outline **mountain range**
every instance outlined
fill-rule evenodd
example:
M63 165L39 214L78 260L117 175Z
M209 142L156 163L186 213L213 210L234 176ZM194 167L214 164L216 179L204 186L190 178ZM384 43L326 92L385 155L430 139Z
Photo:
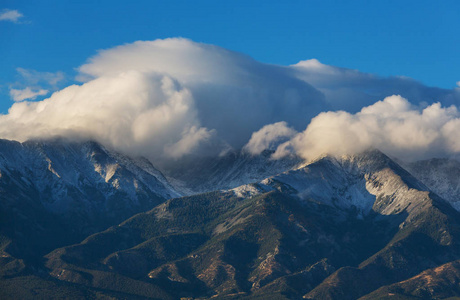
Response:
M78 142L58 140L19 142L0 140L0 295L5 299L52 299L56 298L123 299L426 299L460 297L460 204L460 163L450 159L436 159L400 164L375 148L359 154L337 157L325 155L307 163L295 156L273 161L269 150L255 156L237 150L218 157L191 157L156 166L144 158L127 156L90 141Z

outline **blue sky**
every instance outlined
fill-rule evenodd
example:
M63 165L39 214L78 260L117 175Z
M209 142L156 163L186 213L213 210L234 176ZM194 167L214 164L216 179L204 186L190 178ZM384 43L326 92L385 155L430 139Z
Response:
M184 37L192 40L216 45L246 54L261 62L283 65L290 65L302 60L315 58L325 64L358 70L385 76L409 76L429 86L453 88L460 79L460 1L206 1L75 1L55 0L37 1L3 0L0 5L0 13L15 10L24 16L14 19L0 20L0 112L4 113L13 103L8 92L12 88L23 89L27 84L17 68L22 69L36 75L32 81L50 81L53 73L59 72L60 79L45 88L52 90L61 88L74 82L75 70L100 49L105 49L139 40L152 40L171 37ZM41 76L49 79L37 79Z

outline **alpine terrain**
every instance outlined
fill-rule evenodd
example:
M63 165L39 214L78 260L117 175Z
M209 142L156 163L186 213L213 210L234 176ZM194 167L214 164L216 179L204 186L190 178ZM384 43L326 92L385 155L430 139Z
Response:
M149 161L141 158L133 159L111 151L94 142L69 142L62 140L44 141L33 141L22 143L0 139L0 224L1 248L4 252L3 257L9 257L9 253L17 258L34 261L56 247L80 240L86 236L120 222L136 213L150 209L169 198L181 196L159 171L153 167Z
M460 170L457 161L433 160L400 165L378 150L369 150L357 155L337 157L326 155L304 164L297 157L273 162L268 151L254 157L241 152L214 159L192 159L163 167L161 172L146 159L129 157L109 150L96 142L36 141L21 143L3 140L0 146L1 270L0 293L3 299L98 298L107 299L410 299L460 297L460 214L455 208L459 190L432 178L453 178Z

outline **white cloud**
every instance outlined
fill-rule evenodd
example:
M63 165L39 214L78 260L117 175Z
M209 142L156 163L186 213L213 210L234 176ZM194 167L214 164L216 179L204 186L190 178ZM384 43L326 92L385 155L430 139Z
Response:
M249 142L242 148L246 151L253 155L257 155L261 153L266 149L270 149L284 141L285 141L293 137L297 132L293 129L288 127L286 122L277 122L277 123L266 125L258 131L253 133Z
M41 89L33 90L29 87L24 88L26 89L10 89L10 95L14 101L18 102L21 101L28 99L34 100L35 99L39 96L43 96L49 93L49 91L44 89Z
M17 10L4 9L0 11L0 21L8 21L16 23L18 23L19 19L23 17L23 14L21 13Z
M458 129L460 124L460 114L455 106L442 107L440 103L434 103L421 110L417 109L401 96L392 96L363 108L360 112L353 114L342 111L321 113L311 121L306 130L298 134L294 138L278 147L275 157L281 157L293 151L308 160L314 159L319 156L326 153L334 155L352 154L363 151L369 148L376 148L399 158L411 160L437 156L454 155L460 153L460 133Z
M278 148L277 156L295 149L305 156L325 150L332 151L341 142L345 151L351 151L359 145L387 145L376 138L366 138L366 135L379 137L371 122L362 120L365 116L374 115L372 109L378 110L377 118L391 131L392 127L383 118L386 110L390 115L403 111L416 111L419 107L440 101L444 105L460 104L460 94L455 90L429 88L407 78L383 78L353 70L324 65L316 60L305 61L293 66L279 66L260 63L247 56L218 47L179 38L153 41L140 41L101 51L78 69L82 85L73 85L52 94L50 98L37 102L14 103L7 115L0 115L0 137L18 140L62 135L85 139L91 138L123 151L152 158L177 157L190 153L220 153L232 147L240 149L247 144L245 149L253 153L260 153L262 148L273 147L291 137L295 131L304 130L312 118L325 111L313 120L306 133L299 134ZM43 85L50 90L64 80L64 74L43 72L18 68L18 72L28 84L24 85L39 91ZM403 101L383 101L381 105L370 104L391 94L410 95L413 106ZM422 146L431 135L414 125ZM321 133L326 128L334 144L315 134L314 127ZM310 150L305 150L304 140L314 141L313 136L320 141ZM392 140L387 144L404 149L400 145L412 139L405 136L402 141ZM458 146L452 139L440 146L454 149ZM443 130L455 135L455 125L446 125ZM413 141L411 149L418 151L424 147L415 147L417 141ZM349 112L331 112L342 108ZM436 149L433 141L428 148ZM329 125L322 121L332 119ZM342 124L345 128L337 128L337 124Z
M166 74L179 82L193 94L199 118L203 126L217 131L219 137L238 148L242 147L248 140L252 133L267 124L288 119L292 126L302 129L317 112L328 108L325 104L322 94L305 82L296 78L287 68L260 63L247 56L212 45L203 44L180 38L152 41L141 41L101 51L86 64L80 67L80 79L87 79L116 74L129 70L135 70L144 73Z
M81 136L85 135L124 150L151 156L165 155L177 157L187 152L208 149L198 143L213 145L217 153L230 147L240 148L248 141L252 133L267 124L288 119L293 126L303 129L314 114L325 109L323 95L307 83L296 78L286 68L259 63L249 57L214 46L197 43L184 39L169 39L134 43L102 51L79 68L80 75L88 80L80 86L72 86L55 93L50 98L38 103L27 103L15 104L10 110L8 115L0 117L0 124L9 130L0 131L0 137L23 140L35 137L72 134ZM17 69L30 83L42 77L29 70Z
M39 102L22 102L14 104L10 109L8 114L0 117L0 136L21 141L37 137L47 138L55 136L62 136L86 139L95 139L105 144L133 154L139 154L151 157L170 156L178 156L193 148L202 140L208 138L207 129L201 127L198 120L193 97L189 91L167 76L157 75L148 75L134 71L130 71L111 76L100 77L80 86L73 85L55 93L49 98ZM171 154L166 151L170 147L176 144L182 149L176 149Z

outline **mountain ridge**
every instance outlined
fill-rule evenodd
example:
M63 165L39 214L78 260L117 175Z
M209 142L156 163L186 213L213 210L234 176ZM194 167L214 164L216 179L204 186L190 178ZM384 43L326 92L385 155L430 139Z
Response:
M384 285L406 279L440 263L445 263L458 257L460 233L459 213L443 200L386 156L374 150L363 155L339 159L331 157L323 158L303 168L273 176L272 181L264 183L267 189L247 197L238 195L235 190L221 191L170 200L146 213L142 213L79 244L53 251L47 257L52 276L71 283L97 288L113 276L126 276L136 281L147 282L173 297L217 297L257 299L276 295L280 298L345 299L356 299ZM299 173L320 185L321 191L330 186L331 195L340 196L338 204L318 197L318 193L305 193L296 182L287 180L292 173ZM373 207L361 214L355 205L342 205L356 189L370 193ZM164 254L166 249L170 250L173 257ZM85 257L92 257L96 253L101 253L89 261ZM108 248L109 240L117 242ZM331 186L331 178L337 179ZM183 245L179 251L177 244ZM426 247L419 247L420 242Z
M237 179L226 186L220 177L198 188L223 187L214 191L169 199L161 198L148 209L141 209L109 227L83 234L71 236L71 223L62 222L33 196L40 192L33 182L52 184L58 180L75 183L75 171L65 171L65 167L83 168L89 166L98 183L116 194L117 187L126 192L118 199L129 203L134 180L138 180L139 194L156 195L152 187L156 185L172 193L174 184L167 185L168 179L147 160L129 158L90 142L67 147L47 149L50 144L37 142L20 143L0 142L35 153L13 168L6 163L13 154L0 152L0 188L3 188L0 224L1 249L0 266L0 286L5 287L6 298L14 298L11 287L23 282L18 292L28 294L33 285L57 286L63 293L127 299L159 298L164 299L192 298L259 299L356 299L362 297L376 297L403 288L407 295L416 295L413 287L421 284L417 275L460 259L460 213L430 188L380 151L372 149L359 154L339 157L325 156L303 165L293 159L259 169L270 157L270 151L258 158L238 154L209 162L207 171L200 176L224 176ZM289 169L232 189L241 173L250 173L240 181L285 169ZM22 176L30 166L38 166L41 175L32 179ZM44 238L44 245L30 238L37 234ZM7 210L5 204L19 201L14 210ZM87 163L74 163L83 155ZM407 280L414 282L408 287L402 285ZM11 182L18 189L6 189ZM55 220L47 225L43 220ZM39 255L27 253L33 249ZM457 295L453 287L450 295ZM20 217L19 212L28 218Z
M181 195L169 185L164 177L150 165L142 161L143 165L139 166L134 160L108 150L96 142L72 142L63 140L19 142L0 140L0 211L4 216L1 231L7 239L17 241L16 246L3 244L2 249L13 247L17 257L34 256L32 249L49 248L68 240L76 241L87 235L116 224L134 214L151 208L169 198ZM43 255L45 250L41 250L36 253Z

